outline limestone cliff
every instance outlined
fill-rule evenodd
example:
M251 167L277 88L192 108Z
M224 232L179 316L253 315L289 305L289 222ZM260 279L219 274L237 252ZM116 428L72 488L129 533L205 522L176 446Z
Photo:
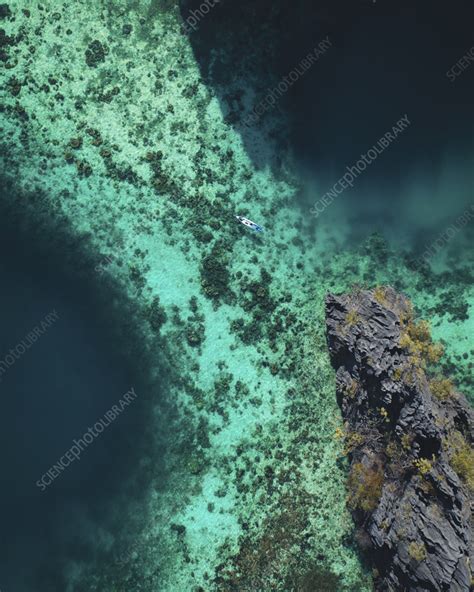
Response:
M348 482L348 502L357 525L357 541L374 567L376 590L382 592L467 592L471 591L473 557L471 504L473 500L474 472L473 435L474 415L464 396L457 393L447 378L428 377L442 353L442 348L431 341L428 323L414 321L410 301L388 287L339 296L329 294L326 299L327 340L332 364L337 374L337 399L342 411L344 426L342 432L351 466Z

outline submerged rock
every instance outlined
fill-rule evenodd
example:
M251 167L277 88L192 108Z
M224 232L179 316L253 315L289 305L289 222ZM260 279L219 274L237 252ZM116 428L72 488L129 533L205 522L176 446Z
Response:
M93 68L97 67L100 63L104 62L108 53L108 48L104 45L98 40L93 40L89 45L85 52L85 56L86 62L89 67Z
M10 18L12 15L12 13L8 4L4 3L0 4L0 19Z
M339 296L329 294L326 299L326 319L327 339L332 365L336 369L337 397L345 424L342 432L351 464L348 486L348 501L358 528L357 541L374 565L375 589L381 592L467 592L471 590L473 558L472 519L470 509L473 500L474 474L473 432L474 414L464 396L456 392L447 379L428 379L428 370L442 354L442 349L431 341L428 323L414 321L410 302L390 287Z

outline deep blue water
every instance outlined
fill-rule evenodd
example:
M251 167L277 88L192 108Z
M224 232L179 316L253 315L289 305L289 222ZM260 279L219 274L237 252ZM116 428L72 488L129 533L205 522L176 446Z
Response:
M238 93L225 91L233 72L232 63L248 59L266 76L269 71L275 75L273 89L322 40L329 37L331 48L280 97L274 109L285 116L289 130L278 141L283 152L291 148L304 188L293 202L307 219L312 205L364 154L406 113L411 125L357 180L353 188L345 191L331 210L335 222L342 217L349 222L348 244L352 247L373 231L382 231L392 241L419 250L464 211L472 201L474 144L472 109L474 98L474 79L471 66L453 81L446 74L474 45L472 30L473 4L467 0L455 0L449 5L424 1L403 4L394 0L361 1L340 0L311 3L300 0L291 3L243 0L239 2L222 2L202 20L190 39L203 75L219 96L225 114L235 104ZM278 151L262 151L254 136L254 128L236 123L247 151L256 166L267 166L266 158L278 160ZM255 92L255 104L265 99L270 87L258 78L246 81L246 89ZM181 0L181 11L184 19L201 4L200 0ZM266 51L264 35L271 35L276 53ZM225 49L216 60L215 46ZM273 28L268 32L261 24L268 21ZM271 118L273 109L269 109L266 115ZM263 117L254 127L263 125Z
M149 402L142 368L135 367L117 338L116 326L121 324L121 318L111 315L103 295L103 279L95 272L92 262L89 280L65 267L59 242L46 235L30 242L8 217L2 216L0 227L1 328L0 335L0 360L52 311L56 310L59 317L40 338L5 371L0 382L0 463L2 467L2 487L0 495L0 521L2 532L0 547L0 587L2 591L29 592L61 589L61 556L87 560L98 543L91 534L96 526L108 527L108 514L136 466L143 442L144 426ZM115 404L133 385L138 396L83 452L44 492L34 484L71 447L74 438L78 439ZM79 267L84 268L83 254L68 252L68 266L76 257ZM131 499L138 492L128 492Z

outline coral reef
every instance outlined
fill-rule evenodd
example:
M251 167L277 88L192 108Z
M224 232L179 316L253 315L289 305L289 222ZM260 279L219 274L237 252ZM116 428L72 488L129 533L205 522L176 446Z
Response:
M353 308L353 295L328 295L326 299L326 321L328 345L332 364L337 372L337 397L345 422L346 440L351 442L348 452L351 461L348 502L358 527L357 540L373 561L376 591L431 591L467 592L471 589L473 546L470 506L472 502L474 454L472 450L474 415L465 398L445 379L436 378L430 383L427 377L428 368L440 358L441 348L431 340L428 322L414 322L411 303L389 286L358 293L357 323L347 322Z

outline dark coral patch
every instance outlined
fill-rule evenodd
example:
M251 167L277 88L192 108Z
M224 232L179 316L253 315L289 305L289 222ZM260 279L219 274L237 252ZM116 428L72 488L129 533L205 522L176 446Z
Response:
M97 67L100 63L104 62L108 53L108 48L99 41L94 39L89 45L85 53L86 63L89 67Z

